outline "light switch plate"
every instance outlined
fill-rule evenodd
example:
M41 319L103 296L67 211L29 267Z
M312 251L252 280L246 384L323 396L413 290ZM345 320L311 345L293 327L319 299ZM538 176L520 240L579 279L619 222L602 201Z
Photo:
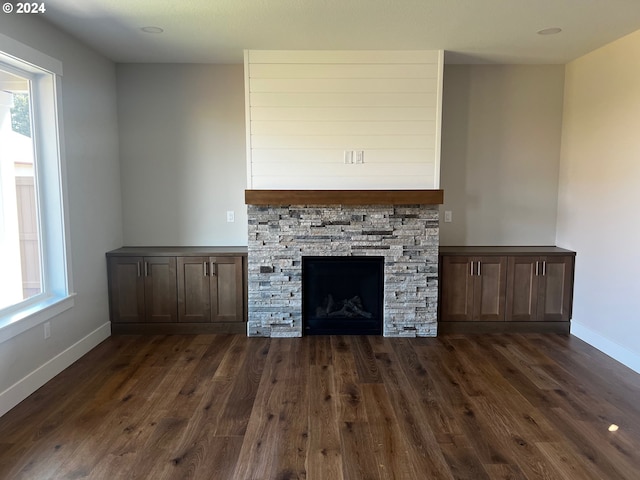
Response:
M451 223L452 221L452 211L445 211L444 214L444 222L447 223Z
M344 164L353 164L354 162L354 151L344 151Z

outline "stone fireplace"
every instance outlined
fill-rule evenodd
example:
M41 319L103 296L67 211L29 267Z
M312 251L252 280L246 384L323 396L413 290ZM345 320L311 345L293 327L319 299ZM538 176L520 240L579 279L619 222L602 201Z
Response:
M384 258L383 317L383 335L404 337L435 336L437 332L439 217L437 204L442 202L442 190L410 191L362 191L327 192L315 191L249 191L245 192L248 209L248 336L298 337L303 335L302 314L302 257L339 256L374 256ZM421 203L408 203L413 200Z

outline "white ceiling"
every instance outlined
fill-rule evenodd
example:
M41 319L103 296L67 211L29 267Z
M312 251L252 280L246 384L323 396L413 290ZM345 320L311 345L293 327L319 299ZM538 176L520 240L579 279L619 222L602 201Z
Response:
M447 63L565 63L640 28L640 0L46 0L45 19L69 32L116 62L242 63L242 49L445 49ZM548 27L559 27L564 30L559 35L543 36L535 32ZM165 29L163 34L142 33L140 27L157 26Z

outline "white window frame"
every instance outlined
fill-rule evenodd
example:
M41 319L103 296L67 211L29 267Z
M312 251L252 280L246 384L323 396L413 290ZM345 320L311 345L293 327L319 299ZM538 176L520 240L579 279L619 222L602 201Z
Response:
M33 121L32 132L36 158L37 194L42 261L42 293L0 311L0 344L36 326L73 307L74 301L71 272L68 224L65 160L62 121L60 80L62 76L62 62L1 34L0 33L0 65L30 79L31 85Z

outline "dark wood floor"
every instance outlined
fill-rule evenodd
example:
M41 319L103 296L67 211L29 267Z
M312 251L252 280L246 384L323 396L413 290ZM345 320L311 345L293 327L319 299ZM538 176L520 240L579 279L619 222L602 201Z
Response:
M391 339L379 337L307 337L300 339L250 339L243 336L202 335L196 336L113 336L0 419L0 478L5 479L279 479L361 480L368 479L640 479L640 377L574 337L555 335L452 335L426 339ZM611 424L620 426L617 432L608 431Z

